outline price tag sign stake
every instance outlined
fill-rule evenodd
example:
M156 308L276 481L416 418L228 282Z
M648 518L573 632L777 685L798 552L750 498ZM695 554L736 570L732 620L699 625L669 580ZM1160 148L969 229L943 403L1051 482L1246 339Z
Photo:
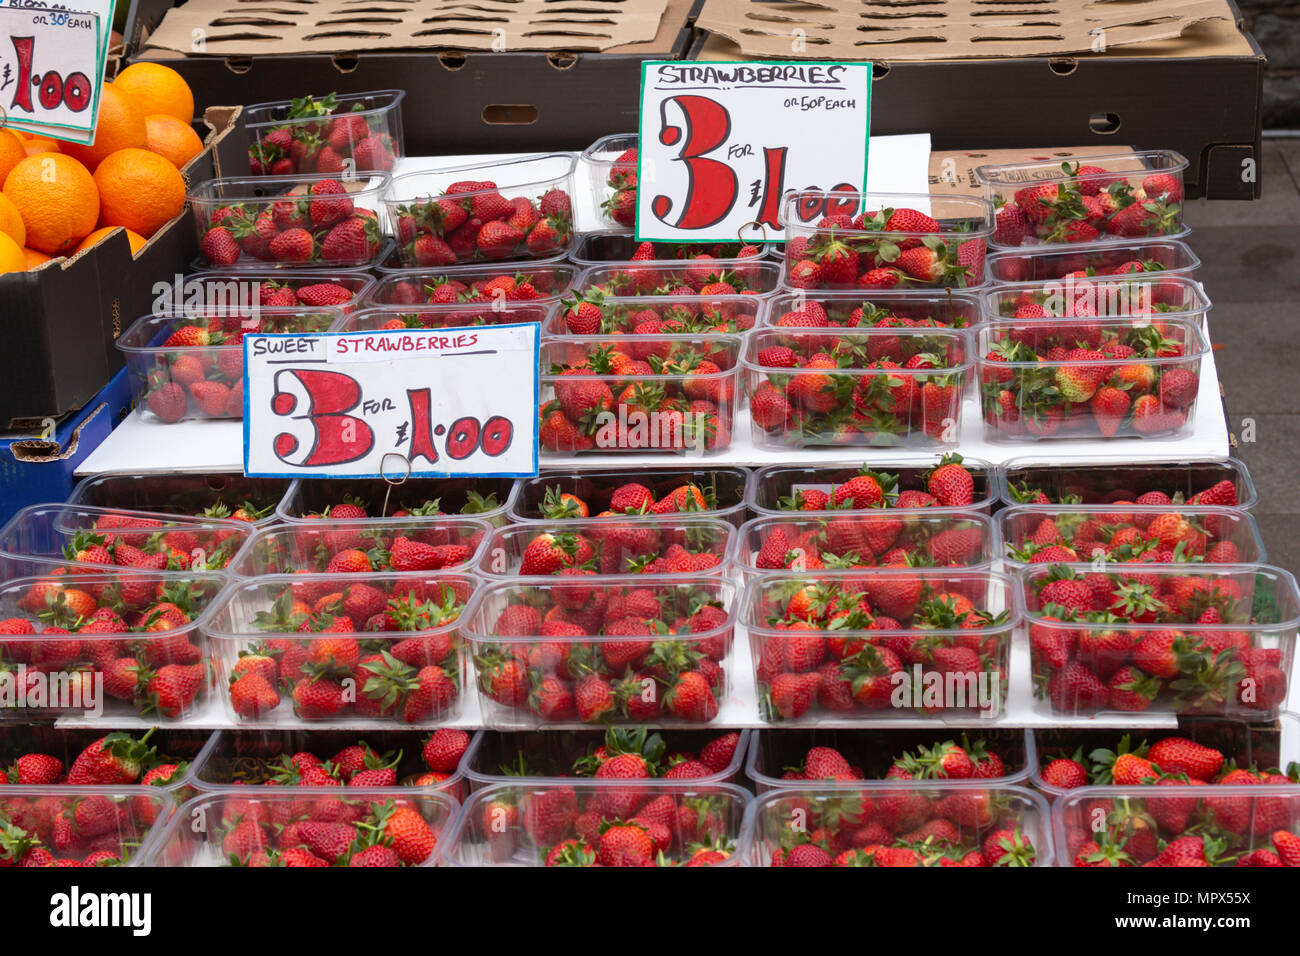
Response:
M636 240L678 242L732 241L743 229L762 226L773 240L783 240L780 217L782 200L790 190L865 190L870 121L871 63L799 62L721 63L674 61L643 63L637 182Z
M527 323L459 328L304 334L245 335L244 421L245 475L263 477L386 477L396 459L407 461L409 476L436 477L473 476L518 477L537 475L538 325Z

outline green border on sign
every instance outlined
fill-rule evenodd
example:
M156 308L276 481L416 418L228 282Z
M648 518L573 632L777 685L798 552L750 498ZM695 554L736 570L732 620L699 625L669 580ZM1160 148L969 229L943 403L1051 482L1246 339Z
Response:
M637 180L639 186L642 180L644 150L639 142L642 135L644 96L648 69L664 65L688 65L731 67L749 65L762 67L781 66L805 66L809 65L859 67L867 69L866 98L866 132L863 148L863 179L860 191L864 195L867 191L867 179L869 167L869 147L871 131L871 83L873 71L873 61L778 60L757 61L642 61L637 129L638 141ZM634 241L671 242L682 244L697 244L733 241L732 239L702 238L697 239L675 238L670 240L660 239L647 239L641 234L639 210L640 203L638 195L638 208L633 234ZM784 239L763 240L784 243Z

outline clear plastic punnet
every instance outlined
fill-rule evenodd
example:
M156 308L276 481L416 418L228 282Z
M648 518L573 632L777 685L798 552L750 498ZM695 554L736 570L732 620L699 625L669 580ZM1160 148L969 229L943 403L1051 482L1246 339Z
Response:
M746 490L751 476L746 468L717 466L691 469L688 473L678 469L638 469L631 471L590 470L570 472L549 471L538 477L521 480L509 514L511 523L631 516L660 519L671 523L680 516L719 519L737 526L744 522Z
M1031 282L1059 279L1069 275L1109 275L1158 272L1164 275L1179 275L1194 279L1202 261L1185 242L1169 239L1154 239L1041 247L1025 250L1003 250L991 252L986 261L988 279L994 283Z
M193 517L250 521L256 528L275 523L275 508L289 487L288 479L249 478L239 473L181 474L148 474L128 472L102 472L81 480L69 496L68 505L101 508L117 508Z
M1022 627L1029 643L1038 707L1051 715L1071 719L1100 714L1173 714L1267 720L1276 715L1286 697L1300 615L1300 595L1290 572L1264 565L1217 565L1105 562L1094 564L1034 564L1019 572L1024 612Z
M394 177L383 200L401 259L410 267L438 267L479 262L552 258L566 253L572 244L574 232L572 202L576 157L567 153L550 153L496 161L413 171Z
M253 104L243 110L249 136L250 171L255 175L288 175L306 173L332 173L391 172L396 160L405 155L401 115L403 90L378 90L364 92L315 96Z
M1023 784L1029 777L1027 731L976 726L946 734L925 730L880 729L869 734L844 729L766 730L753 732L745 764L745 774L760 793L775 789L807 788L855 790L867 783L884 788L897 787L969 786L973 788Z
M579 271L578 267L561 260L546 260L497 266L478 265L406 270L384 274L365 296L365 304L371 306L405 306L481 304L504 306L534 302L547 303L560 299L569 292Z
M988 202L998 211L991 242L1000 249L1027 245L1092 243L1102 240L1125 242L1148 237L1180 237L1187 231L1183 225L1184 175L1189 162L1180 154L1170 150L1156 149L1093 157L1076 161L1039 160L978 166L975 172Z
M1011 645L1019 621L1013 578L987 570L903 566L892 568L776 574L752 577L746 587L738 617L749 638L762 720L776 725L813 725L833 720L861 723L904 717L956 724L995 720L1006 713Z
M227 568L231 574L240 577L301 572L351 574L374 572L420 572L448 570L466 570L473 565L493 526L484 520L458 516L432 516L415 519L322 522L318 529L309 523L263 528L254 534Z
M379 218L382 199L390 181L387 173L366 173L359 176L297 175L221 178L204 181L189 190L188 199L197 231L201 260L209 270L319 267L337 269L369 266L380 258L385 230Z
M965 333L951 329L873 328L847 331L800 328L763 328L749 334L743 364L754 444L775 449L838 446L902 447L910 449L955 445L959 440L964 396L972 368L971 345Z
M494 729L526 729L599 723L697 726L714 721L732 689L732 648L737 587L727 579L703 577L689 583L633 575L617 577L577 576L552 579L527 578L489 584L481 592L461 627L469 647L485 726Z
M811 784L801 788L772 790L758 797L751 810L752 840L751 865L794 867L866 866L968 866L985 867L1052 866L1053 858L1050 810L1041 796L1025 788L994 784L978 790L934 780L928 787L901 788L865 783L856 788L826 788Z
M1108 505L1021 505L1005 508L996 515L1004 567L1014 569L1037 563L1151 560L1167 563L1221 564L1262 563L1268 560L1255 518L1243 510L1216 507L1116 504Z
M950 290L880 291L866 289L859 292L782 292L771 298L762 314L761 322L764 326L822 328L829 326L847 329L880 327L885 328L966 328L979 324L982 314L980 300L976 293Z
M266 575L238 582L224 592L220 604L203 626L215 663L218 687L229 718L241 724L274 725L297 721L342 725L370 722L429 725L453 720L462 710L465 682L462 615L480 583L476 577L452 572L321 574Z
M911 563L922 566L992 568L1000 549L991 520L981 513L928 514L926 508L909 515L892 509L874 509L868 512L794 512L787 515L767 515L752 519L740 528L731 560L746 579L756 574L810 571L864 569L885 564Z
M753 730L661 730L646 726L623 728L510 732L485 731L477 735L464 759L463 769L471 789L477 790L489 785L516 782L521 778L559 782L568 777L603 785L615 783L622 768L637 760L644 762L647 781L656 780L672 785L674 781L696 780L702 783L734 783L739 777ZM623 757L608 766L610 759Z
M732 784L689 781L622 781L611 787L596 782L520 780L479 789L466 803L440 847L440 866L738 866L749 858L748 812L752 799L748 792Z
M6 673L6 700L0 710L0 721L50 721L66 717L108 723L115 718L140 716L159 722L187 719L202 710L208 701L211 687L210 648L203 626L215 615L215 603L228 578L223 574L156 571L149 573L92 572L81 566L67 573L8 579L0 588L0 621L5 622L0 647L0 668Z
M1065 464L1049 464L1037 457L1018 457L1006 461L997 471L999 498L1004 504L1104 504L1126 502L1160 505L1209 505L1250 509L1258 503L1258 494L1246 464L1235 458L1216 460L1174 460L1127 464L1104 463L1094 460L1072 460Z
M0 788L0 829L5 833L8 845L4 857L6 865L27 867L134 866L148 865L149 855L158 844L165 826L178 811L173 797L158 787L134 786L43 787Z
M285 866L414 867L434 865L441 839L460 805L448 794L410 788L333 788L327 792L306 793L293 788L243 787L236 791L205 793L177 811L166 828L143 855L142 865L157 867Z
M296 479L276 509L279 519L291 524L331 517L337 520L416 520L441 515L456 515L483 519L494 525L505 524L506 511L513 502L518 484L514 479L485 478L409 479L396 487L381 479L314 479Z
M1032 442L1047 439L1173 439L1190 434L1194 426L1202 360L1210 351L1198 323L1184 316L1157 316L1064 321L1046 320L994 320L975 329L975 368L980 392L986 439L1000 442Z
M736 528L725 521L681 515L669 523L657 517L590 518L506 526L495 531L477 554L473 569L484 578L501 580L524 576L617 575L637 574L655 577L689 578L725 575L730 571Z
M951 453L945 456L809 466L771 465L756 469L749 485L747 508L756 515L785 515L797 511L865 511L924 508L927 515L975 511L988 514L996 497L995 467L985 460Z
M859 192L810 190L788 194L781 213L786 235L781 282L786 289L872 290L977 287L985 283L985 257L993 226L993 207L981 198L941 194L863 193Z

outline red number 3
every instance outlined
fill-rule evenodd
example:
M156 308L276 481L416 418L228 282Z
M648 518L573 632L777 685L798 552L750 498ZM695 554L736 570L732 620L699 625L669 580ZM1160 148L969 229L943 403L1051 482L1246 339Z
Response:
M706 228L720 221L729 213L737 198L737 177L729 165L704 155L724 144L730 132L730 116L724 106L708 98L694 95L680 95L662 101L660 107L661 121L660 142L669 147L681 142L681 149L674 161L684 162L687 172L687 189L683 209L675 222L670 223L667 218L673 209L673 199L664 195L654 195L651 206L654 215L661 221L678 229L691 230ZM669 102L676 104L683 112L685 130L668 122L665 108Z

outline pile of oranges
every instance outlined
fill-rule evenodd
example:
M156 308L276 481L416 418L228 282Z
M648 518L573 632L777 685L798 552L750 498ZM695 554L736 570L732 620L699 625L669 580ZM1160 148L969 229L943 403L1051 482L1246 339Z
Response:
M203 149L201 139L191 126L195 104L190 88L177 72L158 63L131 64L102 89L94 141L89 146L53 140L0 128L0 273L30 269L53 257L73 255L103 239L116 227L125 227L133 253L184 208L187 187L179 170Z

